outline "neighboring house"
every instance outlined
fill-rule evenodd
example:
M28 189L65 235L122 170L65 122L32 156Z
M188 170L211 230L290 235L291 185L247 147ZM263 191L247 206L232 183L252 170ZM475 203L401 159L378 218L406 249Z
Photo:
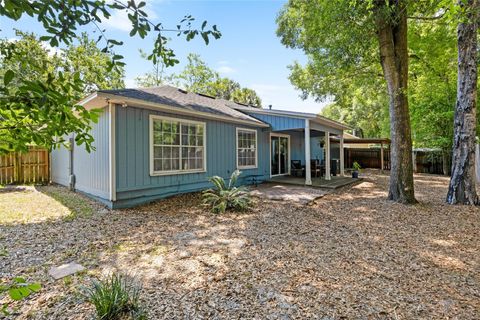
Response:
M315 114L256 108L181 90L170 86L163 86L155 88L110 90L98 91L80 102L88 109L102 108L99 122L93 125L92 133L96 150L89 154L80 146L74 146L71 151L61 148L52 152L52 181L71 187L100 201L111 208L130 207L175 194L196 191L211 187L208 178L215 175L228 178L235 169L243 171L239 183L246 184L265 181L276 175L289 175L291 160L299 160L306 167L305 184L311 185L310 162L304 159L319 159L325 153L325 160L330 159L329 136L336 135L343 141L343 130L350 129L345 125ZM321 136L326 142L324 151L313 146ZM324 161L328 173L330 161ZM340 167L343 174L343 160Z

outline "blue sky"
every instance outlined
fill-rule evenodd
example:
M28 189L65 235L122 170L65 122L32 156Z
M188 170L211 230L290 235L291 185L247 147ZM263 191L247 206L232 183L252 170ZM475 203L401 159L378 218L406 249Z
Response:
M284 109L318 113L324 104L316 102L312 99L303 101L288 79L289 71L287 66L296 60L302 62L306 60L302 51L285 48L275 33L276 29L275 18L286 1L193 1L147 0L147 12L154 21L163 23L166 28L174 28L185 15L190 14L197 19L196 25L200 25L203 20L207 20L210 24L216 24L222 33L222 39L212 41L207 47L199 37L187 43L182 37L178 38L175 33L169 35L172 39L170 43L181 63L169 71L175 72L181 69L188 53L198 53L207 64L222 75L233 79L243 86L255 89L262 99L264 107L270 104L277 109ZM129 22L125 14L115 14L105 25L108 37L124 41L124 46L116 51L125 56L126 68L126 83L130 88L135 86L134 78L152 69L150 62L140 59L139 49L150 50L153 41L149 39L130 38L128 34L129 30ZM36 21L27 18L15 23L5 19L0 27L2 36L9 38L14 36L12 29L16 28L25 31L31 31L41 34L42 28ZM92 33L94 29L89 27L85 31Z

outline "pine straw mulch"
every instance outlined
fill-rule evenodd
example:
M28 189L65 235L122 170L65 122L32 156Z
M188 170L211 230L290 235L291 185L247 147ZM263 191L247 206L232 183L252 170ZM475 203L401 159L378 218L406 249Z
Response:
M312 318L317 319L474 319L480 315L480 210L476 208L445 205L444 200L448 178L438 176L416 175L416 191L419 204L412 207L385 201L388 177L374 172L367 172L365 180L358 184L325 196L309 206L282 202L259 201L251 213L212 215L199 206L199 194L179 196L135 209L109 211L101 210L88 217L80 216L70 222L64 220L0 226L1 242L6 244L8 255L0 258L0 278L21 274L43 283L43 290L28 300L18 311L18 318L87 319L92 317L92 308L85 303L79 292L92 278L113 270L130 273L142 284L142 303L152 319L237 319L241 318L274 319ZM55 283L45 275L48 267L73 260L88 267L88 272Z

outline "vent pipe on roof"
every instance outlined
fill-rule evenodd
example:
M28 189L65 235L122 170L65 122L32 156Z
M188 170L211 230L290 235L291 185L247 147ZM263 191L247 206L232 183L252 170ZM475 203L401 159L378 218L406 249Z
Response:
M268 106L269 110L273 109L272 108L272 105L271 104Z

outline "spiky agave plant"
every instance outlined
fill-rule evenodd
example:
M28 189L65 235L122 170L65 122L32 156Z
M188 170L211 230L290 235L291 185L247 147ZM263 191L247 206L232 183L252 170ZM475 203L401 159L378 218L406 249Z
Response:
M245 187L236 187L235 185L241 173L239 170L235 170L232 174L228 183L222 178L218 176L209 177L209 181L216 187L203 192L203 203L211 207L212 212L217 213L223 213L227 210L231 209L240 211L248 208L251 202L251 199L249 194Z

